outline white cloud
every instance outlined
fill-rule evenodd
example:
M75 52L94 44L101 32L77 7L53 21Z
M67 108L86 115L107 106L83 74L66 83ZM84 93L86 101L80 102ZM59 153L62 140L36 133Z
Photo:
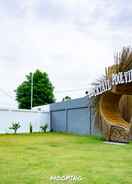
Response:
M125 45L130 45L132 40L131 31L131 24L130 26L132 11L132 2L129 0L127 5L123 0L117 0L113 2L112 0L106 1L105 0L99 1L95 0L91 1L87 0L50 0L46 1L38 0L10 1L0 0L0 80L1 88L10 92L11 96L15 96L12 92L24 78L27 73L36 69L39 68L47 72L53 83L56 91L62 91L62 90L86 88L90 82L96 78L104 72L104 67L113 63L113 56L115 51L116 51ZM60 99L67 94L73 97L78 97L84 95L84 91L78 91L80 92L66 93L57 93L57 98ZM1 104L12 105L16 105L10 98L5 96L5 94L1 94L0 101Z

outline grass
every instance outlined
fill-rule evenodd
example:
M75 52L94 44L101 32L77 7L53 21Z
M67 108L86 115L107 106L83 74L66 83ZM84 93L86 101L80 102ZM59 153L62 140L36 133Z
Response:
M64 184L62 183L96 184L132 184L132 143L124 146L116 145L110 145L104 144L102 140L98 138L94 137L81 136L58 133L51 133L43 134L7 135L0 135L0 184L44 184L57 183ZM50 176L59 176L68 175L72 175L81 176L83 180L78 182L60 181L54 182L50 180Z

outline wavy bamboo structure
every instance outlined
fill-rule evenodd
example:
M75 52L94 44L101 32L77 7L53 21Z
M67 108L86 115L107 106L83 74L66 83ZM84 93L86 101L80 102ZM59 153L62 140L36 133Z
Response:
M99 105L99 109L101 116L102 127L102 131L106 139L106 140L110 141L123 142L128 142L130 134L130 131L132 131L132 125L131 127L132 121L132 102L131 104L129 112L130 112L131 118L130 122L125 121L121 115L119 106L120 100L123 95L132 95L132 83L128 83L130 84L124 84L116 86L114 86L110 92L105 93L101 96ZM121 51L116 54L115 59L115 64L107 68L106 69L106 78L107 78L111 80L113 74L117 74L120 72L125 72L132 69L132 48L126 47L124 47Z

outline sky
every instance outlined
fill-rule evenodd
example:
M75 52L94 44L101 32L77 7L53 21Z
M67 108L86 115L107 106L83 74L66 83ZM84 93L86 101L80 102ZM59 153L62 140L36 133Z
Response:
M74 98L85 96L85 91L89 88L89 84L94 81L103 74L105 67L114 64L114 57L115 53L121 50L125 46L132 46L132 0L123 1L125 0L91 0L21 0L0 0L0 107L17 107L14 91L21 82L25 79L25 75L38 69L39 69L48 73L49 77L55 88L55 93L57 101L61 101L64 96L68 95Z

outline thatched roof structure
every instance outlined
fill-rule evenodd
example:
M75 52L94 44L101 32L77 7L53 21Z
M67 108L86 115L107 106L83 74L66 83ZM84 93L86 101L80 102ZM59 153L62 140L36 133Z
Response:
M128 47L124 47L121 51L122 52L118 52L115 57L115 64L107 68L106 69L106 77L111 78L112 74L116 74L120 72L124 72L129 70L132 69L132 49Z

